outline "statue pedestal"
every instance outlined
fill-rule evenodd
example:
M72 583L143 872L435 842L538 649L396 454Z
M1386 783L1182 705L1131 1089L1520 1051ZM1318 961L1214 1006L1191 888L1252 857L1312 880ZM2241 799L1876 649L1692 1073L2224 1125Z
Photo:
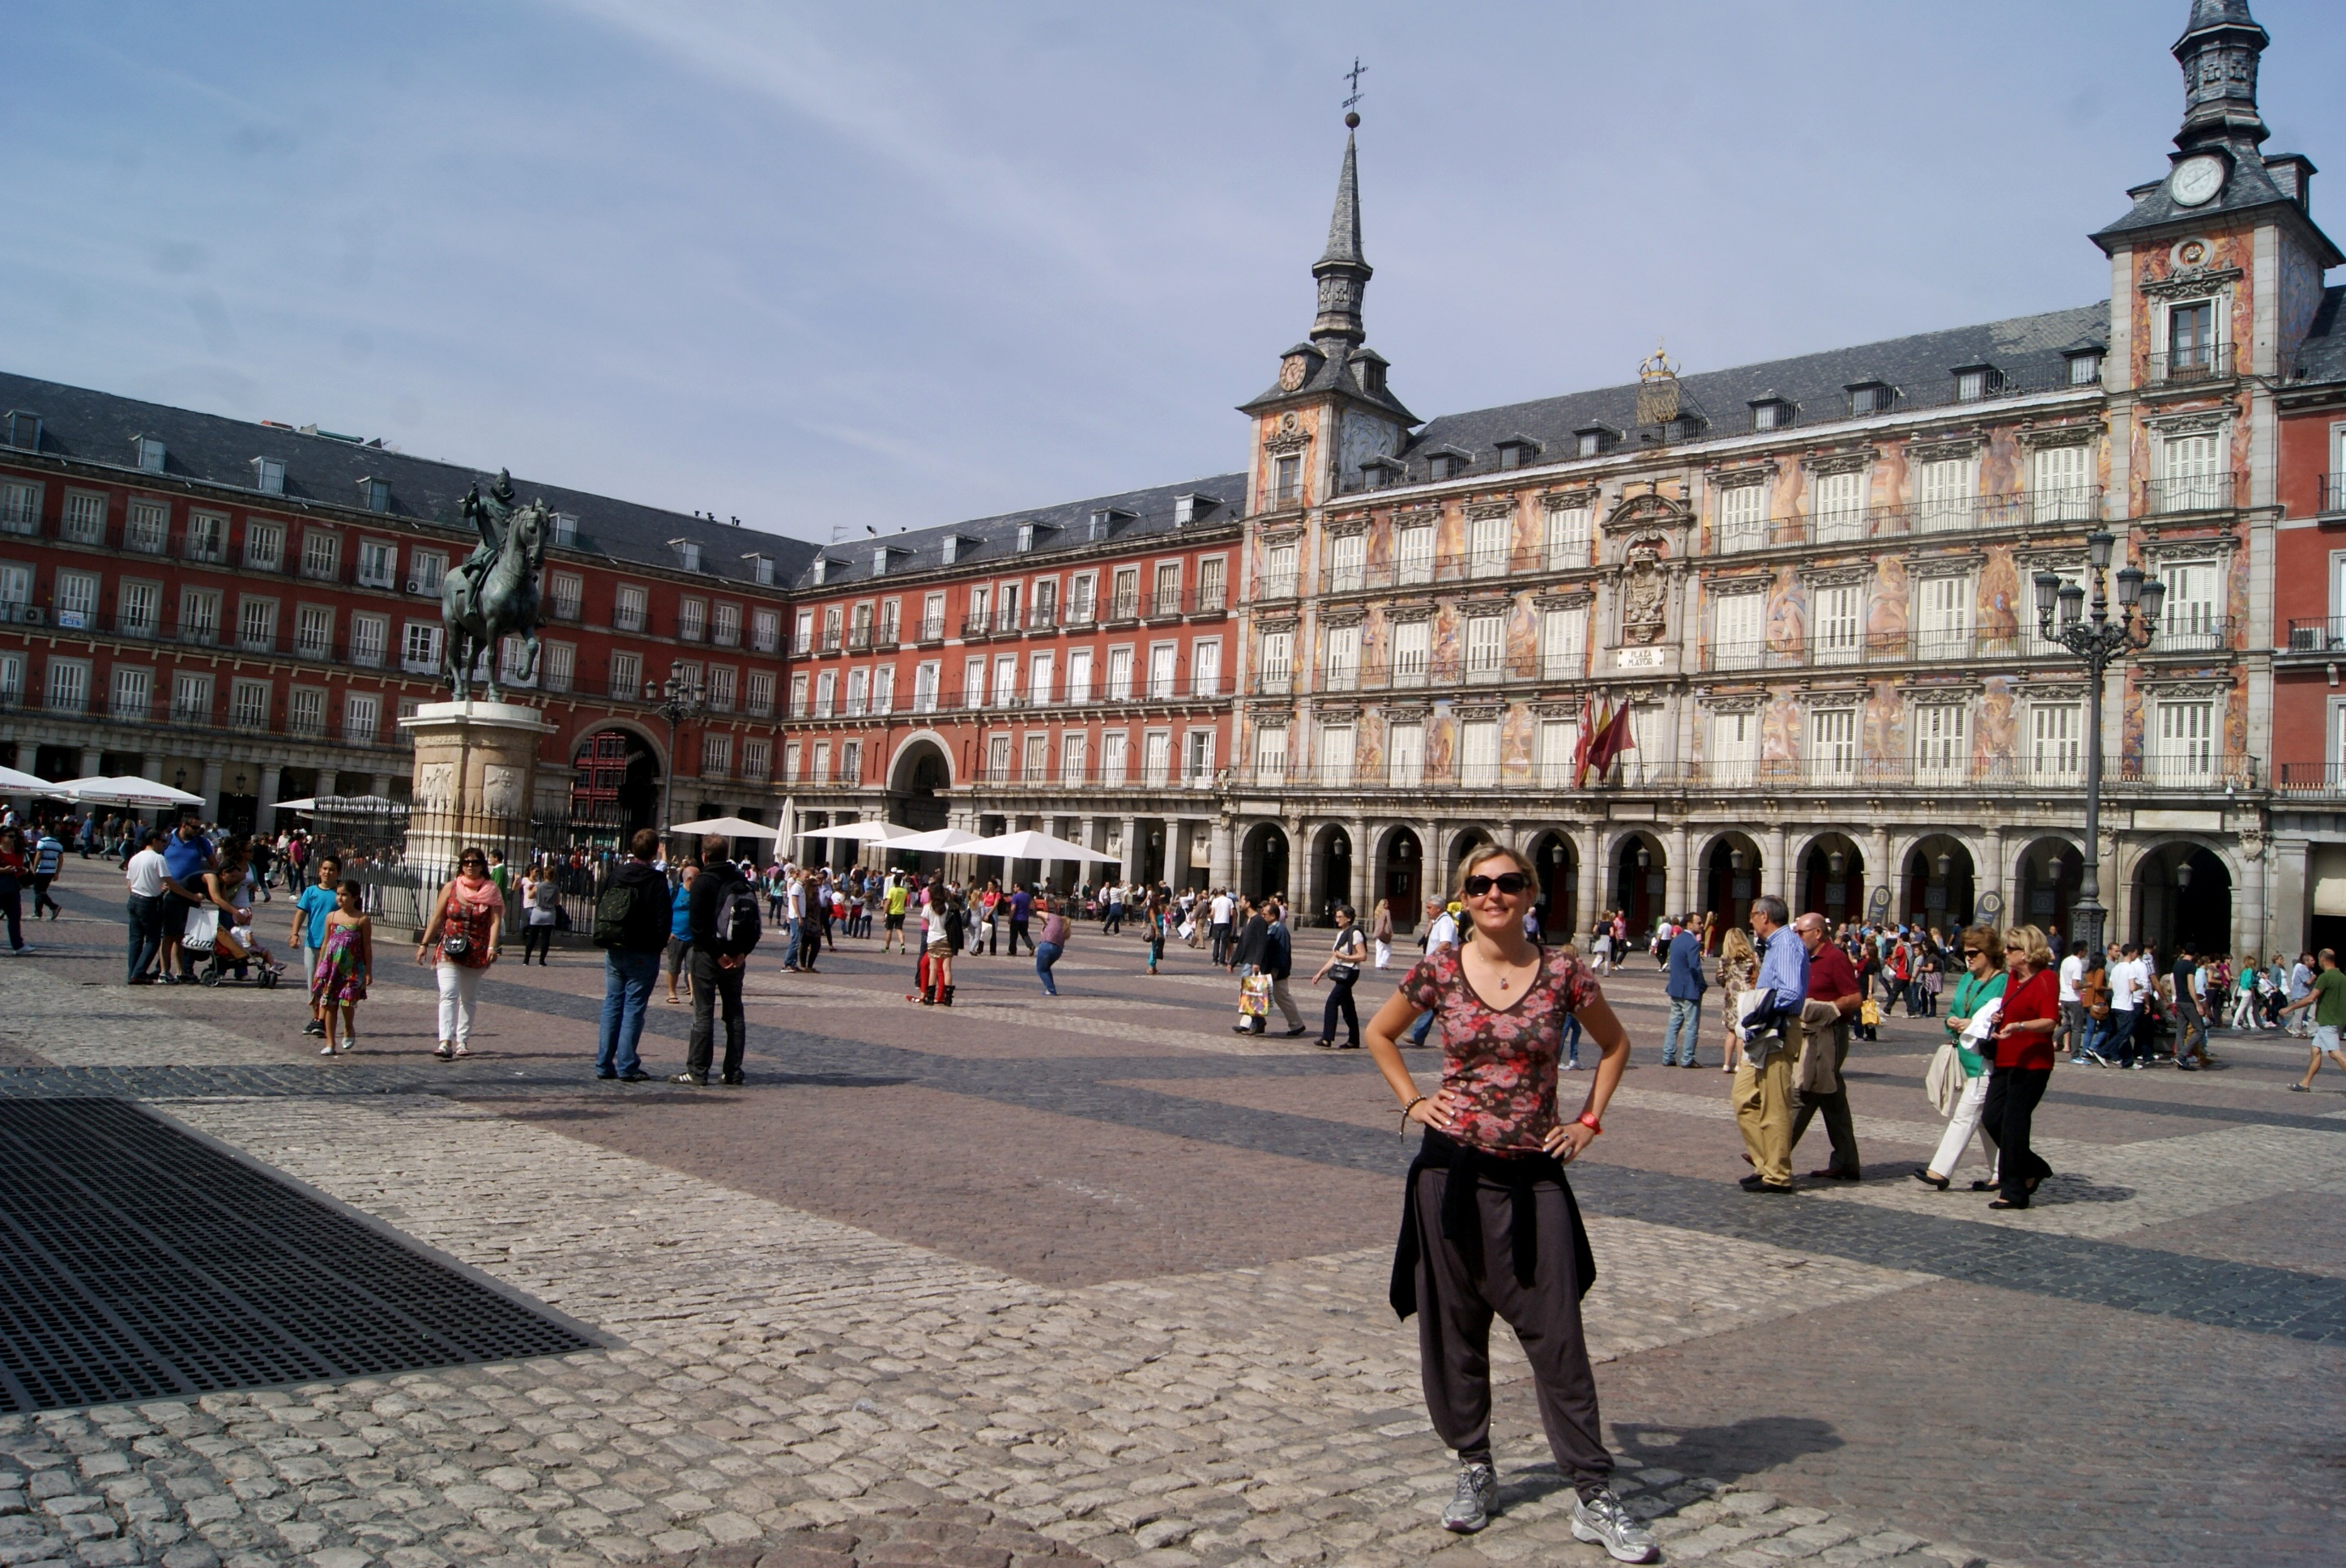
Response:
M462 700L421 705L415 714L397 721L413 738L413 799L405 851L408 866L443 877L454 873L459 850L467 845L500 850L510 863L525 862L530 850L532 808L537 756L543 737L556 730L534 708L502 702Z

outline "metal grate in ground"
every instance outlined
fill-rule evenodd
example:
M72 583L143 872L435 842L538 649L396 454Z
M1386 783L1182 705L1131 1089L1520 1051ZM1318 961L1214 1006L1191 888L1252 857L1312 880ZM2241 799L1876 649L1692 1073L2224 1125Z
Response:
M596 1348L595 1340L168 1123L118 1100L87 1098L0 1102L0 1412L63 1408L566 1353Z

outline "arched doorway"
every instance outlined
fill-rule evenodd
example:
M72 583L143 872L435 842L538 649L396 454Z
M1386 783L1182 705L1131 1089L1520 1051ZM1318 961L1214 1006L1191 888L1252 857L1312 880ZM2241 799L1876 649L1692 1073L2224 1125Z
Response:
M1349 832L1341 826L1331 824L1320 830L1315 852L1315 881L1320 907L1316 912L1322 924L1333 924L1333 908L1352 901L1353 848Z
M1903 874L1902 918L1945 932L1972 923L1974 917L1974 866L1968 848L1951 835L1936 834L1922 839L1907 854Z
M947 825L948 805L943 794L953 787L951 764L943 748L932 739L923 738L911 742L898 753L890 769L887 820L924 832Z
M2135 871L2133 939L2156 949L2163 961L2170 959L2181 943L2188 942L2196 952L2229 952L2232 942L2232 885L2228 868L2215 852L2185 840L2159 845L2144 854Z
M1552 831L1542 835L1531 846L1530 856L1539 874L1542 891L1539 915L1547 939L1558 942L1576 942L1578 930L1576 901L1577 864L1569 836Z
M1289 841L1286 833L1277 823L1262 822L1249 830L1242 840L1240 860L1240 892L1258 900L1272 894L1286 896L1289 878Z
M1827 833L1815 839L1802 855L1797 912L1821 912L1832 926L1863 919L1866 865L1862 853L1852 840L1841 833Z
M1641 941L1644 933L1648 932L1662 911L1660 907L1667 882L1667 853L1658 841L1635 832L1624 838L1616 848L1611 882L1614 908L1624 911L1632 941Z
M1721 932L1747 925L1751 902L1760 891L1763 864L1760 847L1747 835L1732 831L1716 838L1706 850L1703 861L1701 909L1714 917L1715 928Z
M574 774L570 794L569 824L575 835L600 844L617 846L640 827L658 826L661 778L658 760L648 742L629 729L605 728L584 737L573 757Z
M1417 835L1409 828L1396 828L1385 837L1377 880L1377 897L1386 901L1393 926L1399 931L1413 931L1422 915L1423 893L1423 849Z
M1446 860L1447 875L1440 892L1446 900L1454 894L1463 875L1465 865L1473 856L1479 853L1494 841L1491 834L1478 828L1464 830L1454 836Z
M2045 838L2031 842L2022 852L2015 868L2016 907L2013 912L2014 920L2043 928L2055 950L2066 952L2070 941L2074 904L2082 882L2083 857L2077 847L2064 838Z

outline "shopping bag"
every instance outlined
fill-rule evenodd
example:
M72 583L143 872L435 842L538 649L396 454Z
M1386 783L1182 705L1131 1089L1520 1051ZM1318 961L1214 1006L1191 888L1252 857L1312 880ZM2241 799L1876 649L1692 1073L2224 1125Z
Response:
M1243 978L1240 983L1239 1010L1242 1018L1266 1017L1270 1008L1272 982L1268 974L1252 974Z

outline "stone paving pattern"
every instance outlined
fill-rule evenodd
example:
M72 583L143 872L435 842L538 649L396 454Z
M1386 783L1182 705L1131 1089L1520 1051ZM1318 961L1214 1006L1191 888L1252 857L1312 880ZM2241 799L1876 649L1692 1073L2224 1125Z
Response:
M975 961L950 1014L903 1004L901 963L844 952L815 977L753 975L751 1089L732 1095L583 1081L599 984L588 954L492 977L477 1060L436 1064L422 972L382 976L357 1056L321 1064L295 1036L297 998L257 992L125 991L111 924L43 927L52 951L5 972L0 1094L117 1094L139 1099L608 1332L625 1348L561 1359L0 1420L0 1562L424 1567L460 1561L1034 1568L1047 1558L1158 1564L1603 1562L1568 1536L1569 1492L1546 1460L1519 1358L1501 1335L1496 1431L1507 1511L1472 1540L1433 1525L1453 1476L1417 1397L1413 1334L1382 1302L1404 1146L1360 1057L1227 1033L1229 985L1180 950L1152 982L1124 946L1083 933L1061 972L1070 1005L1048 1009L1024 962ZM1601 1264L1587 1315L1624 1491L1678 1562L1963 1563L2332 1561L2346 1293L2334 1200L2346 1186L2338 1097L2282 1095L2300 1048L2218 1036L2221 1074L2061 1073L2040 1120L2066 1190L2021 1217L1904 1181L1932 1128L1917 1087L1933 1025L1899 1022L1851 1064L1871 1181L1769 1205L1741 1196L1720 1074L1636 1070L1592 1161L1575 1174ZM1610 988L1639 1039L1658 1034L1658 987L1633 968ZM652 1064L679 1055L685 1010L654 1007Z

